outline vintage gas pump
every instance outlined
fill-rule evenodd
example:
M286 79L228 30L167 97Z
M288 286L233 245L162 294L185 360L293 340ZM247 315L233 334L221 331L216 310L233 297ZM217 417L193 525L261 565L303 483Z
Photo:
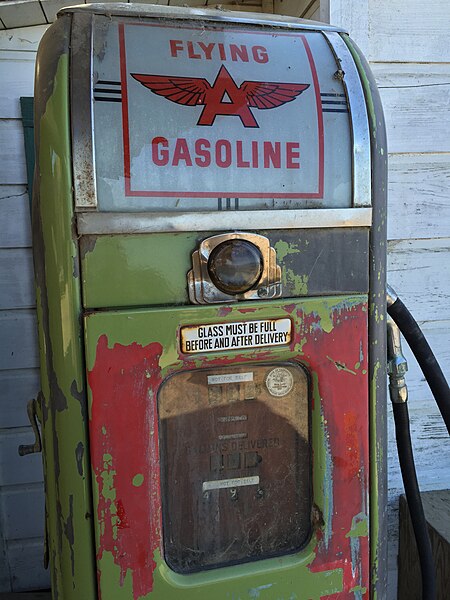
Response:
M46 481L48 539L54 597L78 600L260 599L383 598L385 581L385 228L386 150L383 116L373 79L361 54L345 33L331 26L283 17L143 5L93 5L64 9L44 37L38 54L36 89L37 166L34 205L34 238L42 370L41 412Z

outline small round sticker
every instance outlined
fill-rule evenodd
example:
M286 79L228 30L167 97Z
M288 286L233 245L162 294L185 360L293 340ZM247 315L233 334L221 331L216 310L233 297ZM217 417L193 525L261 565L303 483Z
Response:
M293 377L290 371L283 367L278 367L271 370L268 374L265 381L267 389L272 396L281 397L285 396L292 390L294 382Z

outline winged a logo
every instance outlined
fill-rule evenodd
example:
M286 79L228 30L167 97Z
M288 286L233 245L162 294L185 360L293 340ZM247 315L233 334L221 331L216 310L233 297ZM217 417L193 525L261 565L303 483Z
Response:
M294 100L310 86L308 84L250 81L245 81L238 87L225 66L222 65L212 86L205 78L189 77L152 75L131 73L132 77L154 93L180 105L191 106L205 106L196 125L205 126L212 126L217 115L238 116L245 127L259 127L251 109L259 109L264 110L276 108Z

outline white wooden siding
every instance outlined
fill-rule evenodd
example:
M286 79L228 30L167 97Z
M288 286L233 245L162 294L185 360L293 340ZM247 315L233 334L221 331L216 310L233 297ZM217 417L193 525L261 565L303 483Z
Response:
M448 238L450 226L450 204L449 200L450 178L450 153L428 153L426 154L395 154L389 156L389 193L388 236L390 240L402 239L413 234L415 238Z
M26 405L28 400L36 396L39 386L39 379L35 305L31 251L30 217L22 125L20 115L19 96L33 96L34 67L37 44L46 27L32 27L0 32L0 156L0 264L0 520L0 591L16 591L49 586L49 574L43 567L43 528L44 524L42 455L18 456L18 445L32 443L34 438L27 418Z
M448 31L450 20L450 3L446 0L409 0L405 2L398 0L370 0L368 16L370 35L369 58L373 61L427 63L450 63L450 46L448 38ZM356 0L347 0L347 4L354 5Z
M446 0L432 0L424 4L421 0L321 0L322 15L330 15L330 22L345 27L367 56L379 86L387 123L389 159L388 236L388 279L420 324L447 377L450 378L450 200L450 46L448 42L448 26L450 22L450 3ZM419 482L423 490L450 488L450 440L430 391L409 349L403 344L409 365L408 381L412 436ZM389 573L388 600L395 600L398 527L398 499L402 486L395 445L392 412L389 405L389 438L388 457L389 497Z
M371 65L378 84L385 112L388 136L388 152L393 153L426 153L449 152L450 148L448 127L450 106L450 64L441 64L431 65L378 63Z

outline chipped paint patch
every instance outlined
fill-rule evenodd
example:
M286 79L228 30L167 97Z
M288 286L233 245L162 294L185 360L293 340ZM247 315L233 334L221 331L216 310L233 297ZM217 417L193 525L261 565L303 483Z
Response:
M286 267L282 269L282 285L291 287L293 295L302 296L307 295L308 291L308 286L309 276L305 274L301 275L297 274L293 269L287 268Z
M302 252L296 245L288 243L284 241L280 240L274 244L274 248L275 248L278 261L281 262L283 261L285 257L291 254L296 254Z
M352 518L352 525L350 531L346 535L346 537L358 537L367 536L369 532L368 531L368 519L367 515L363 513L360 513Z
M83 476L83 468L84 450L84 446L82 442L80 441L77 445L75 451L75 455L77 467L77 471L80 476Z
M329 356L327 354L326 358L334 364L338 371L343 371L349 373L353 375L356 375L356 371L350 369L343 363L333 359ZM356 364L360 366L360 362Z
M144 476L141 474L136 474L133 478L132 482L133 486L138 487L139 487L143 484L144 480Z
M270 584L261 585L257 587L253 588L250 589L248 593L249 596L252 600L260 598L262 590L263 591L272 588L274 584L270 583Z

